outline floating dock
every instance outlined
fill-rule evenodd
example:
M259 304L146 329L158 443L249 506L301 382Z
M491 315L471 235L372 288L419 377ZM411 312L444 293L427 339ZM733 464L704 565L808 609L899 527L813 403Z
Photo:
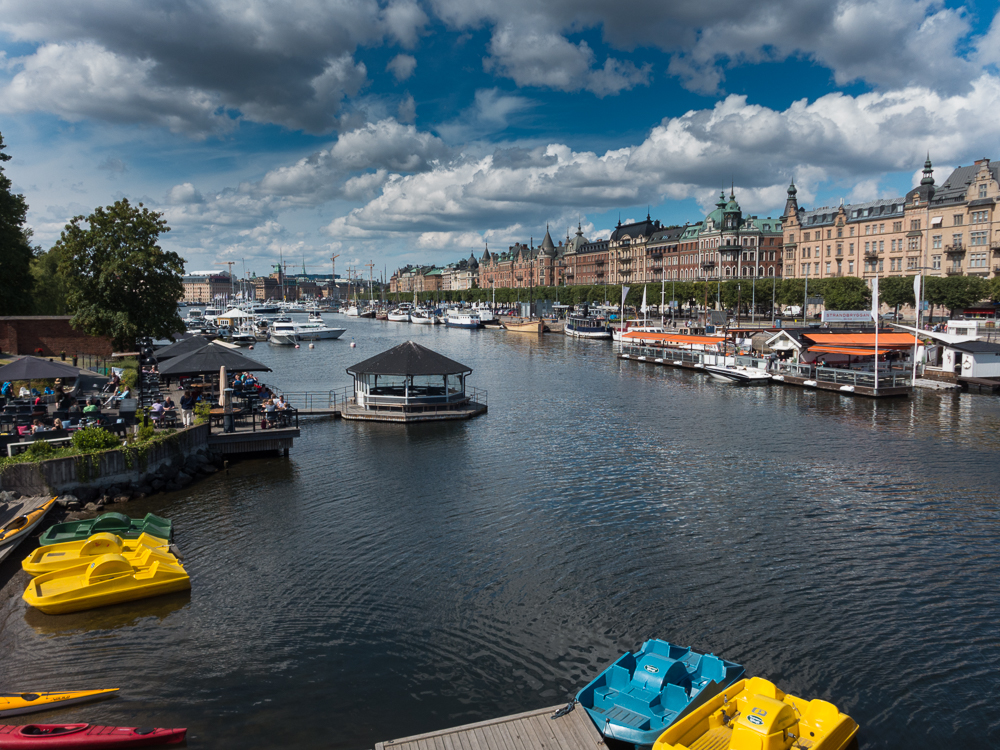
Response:
M579 707L557 718L552 718L563 706L551 707L414 736L377 743L374 750L595 750L606 749L607 745L585 710Z

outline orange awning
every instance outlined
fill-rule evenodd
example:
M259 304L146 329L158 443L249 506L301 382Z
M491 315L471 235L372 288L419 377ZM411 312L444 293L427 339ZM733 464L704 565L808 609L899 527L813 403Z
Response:
M699 344L702 345L716 345L725 343L725 339L720 337L686 335L676 334L644 332L633 331L622 334L622 341L644 340L642 341L653 341L664 343Z
M806 338L818 344L828 346L842 346L868 347L875 348L875 333L853 334L838 334L810 333L801 334ZM879 333L878 338L879 347L885 347L889 349L904 349L912 347L916 342L915 336L908 333Z
M876 352L874 348L857 348L841 347L819 346L812 346L807 351L815 353L842 354L853 356L875 356ZM879 348L878 355L884 355L893 350Z

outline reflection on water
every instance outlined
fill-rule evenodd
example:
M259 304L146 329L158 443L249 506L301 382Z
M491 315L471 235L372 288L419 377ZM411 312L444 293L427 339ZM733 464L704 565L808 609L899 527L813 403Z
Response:
M51 719L190 726L193 746L228 748L312 747L371 748L376 741L562 702L620 653L654 635L723 655L801 695L829 699L860 721L862 747L990 746L1000 743L999 710L981 697L992 693L1000 660L996 576L999 399L988 396L923 391L910 400L881 402L779 386L743 388L713 382L700 374L614 359L607 343L337 318L345 339L298 351L259 345L253 354L276 370L267 379L287 391L323 391L348 383L345 368L409 338L475 368L470 383L489 391L490 413L470 422L405 426L306 419L290 457L240 463L190 488L128 506L134 516L150 511L171 517L192 578L191 594L74 616L73 620L28 613L18 597L0 604L0 659L8 686L39 688L122 686L120 700L58 711Z

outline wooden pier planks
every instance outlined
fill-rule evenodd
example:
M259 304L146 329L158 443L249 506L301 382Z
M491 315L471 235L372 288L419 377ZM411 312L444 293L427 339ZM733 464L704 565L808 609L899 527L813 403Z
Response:
M551 718L561 705L404 738L377 743L376 750L606 750L606 744L584 709L579 707L567 714L556 719Z

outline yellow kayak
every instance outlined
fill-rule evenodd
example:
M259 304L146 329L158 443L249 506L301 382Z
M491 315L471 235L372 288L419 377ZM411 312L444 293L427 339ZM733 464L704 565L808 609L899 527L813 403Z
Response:
M48 614L65 614L190 589L190 577L176 557L164 551L147 548L131 560L114 553L103 554L89 562L40 575L31 580L22 598L30 605Z
M110 697L120 689L117 688L109 689L77 691L21 693L5 694L0 692L0 717L5 717L19 715L57 708Z
M87 540L60 543L39 547L22 561L22 567L29 575L36 576L88 562L101 555L111 553L120 554L127 560L134 560L148 548L168 550L169 544L167 540L143 533L137 539L125 540L113 533L102 532L90 536Z
M810 701L786 694L769 681L757 676L734 684L666 729L653 745L653 750L777 750L843 750L858 732L858 724L831 703L819 699Z
M18 544L41 522L47 513L54 505L56 498L55 497L7 521L0 529L0 561L15 549Z

